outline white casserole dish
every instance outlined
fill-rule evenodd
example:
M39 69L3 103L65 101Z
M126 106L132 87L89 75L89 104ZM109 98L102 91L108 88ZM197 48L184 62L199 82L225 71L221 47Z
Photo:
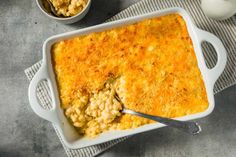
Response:
M91 27L66 33L60 34L49 38L44 42L43 47L43 61L41 67L32 80L29 86L29 90L28 92L30 104L33 110L38 116L51 122L55 125L59 132L66 146L72 149L80 148L97 144L123 137L159 128L165 126L159 123L149 124L134 129L118 131L110 131L103 133L98 136L94 138L83 137L77 134L73 126L69 123L62 110L60 104L58 92L54 74L51 62L51 47L54 43L58 41L63 40L77 36L87 34L93 32L97 32L116 27L133 23L144 19L156 17L174 13L180 14L184 19L186 23L189 34L192 40L199 68L203 77L204 82L207 94L209 105L208 109L203 112L182 117L176 119L185 121L203 117L210 114L213 110L214 106L214 101L213 88L214 84L220 75L223 71L226 64L226 51L223 45L219 39L214 35L205 31L199 29L194 25L186 11L180 8L171 8L163 10L143 15L120 20L112 22L106 23ZM42 108L38 101L36 94L36 89L39 82L44 81L42 80L47 80L50 88L53 108L50 110L46 110ZM210 69L207 68L204 59L202 52L201 45L202 41L206 41L212 44L216 51L217 52L218 60L214 68Z

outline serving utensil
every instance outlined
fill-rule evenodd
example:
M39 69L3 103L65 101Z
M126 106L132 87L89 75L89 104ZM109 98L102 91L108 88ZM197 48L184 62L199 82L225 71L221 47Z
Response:
M58 15L55 8L50 0L44 0L44 4L45 3L50 7L46 8L51 10L47 10L50 11L54 16L58 17L62 17Z
M157 116L150 115L143 113L131 110L124 107L124 105L121 100L117 93L116 92L114 96L116 100L122 104L123 108L121 111L123 113L130 114L142 117L153 120L166 125L171 127L176 128L187 133L194 135L199 134L201 132L201 128L199 124L195 122L181 121L168 118L161 117Z

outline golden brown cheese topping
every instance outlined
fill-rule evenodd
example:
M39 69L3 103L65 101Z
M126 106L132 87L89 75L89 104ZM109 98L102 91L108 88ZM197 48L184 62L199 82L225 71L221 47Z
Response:
M185 22L181 16L177 14L173 14L155 18L149 19L130 25L124 26L101 32L81 36L58 42L52 46L52 56L61 102L61 107L65 110L68 117L80 133L90 136L98 134L111 129L125 129L134 128L152 122L152 121L142 118L126 114L120 116L115 110L119 110L123 107L113 99L114 91L117 92L126 108L145 113L155 115L166 117L178 117L205 111L208 107L208 102L204 84L198 66L192 43L187 30ZM108 78L115 78L113 82L108 87L104 87ZM104 109L107 111L108 120L103 118Z

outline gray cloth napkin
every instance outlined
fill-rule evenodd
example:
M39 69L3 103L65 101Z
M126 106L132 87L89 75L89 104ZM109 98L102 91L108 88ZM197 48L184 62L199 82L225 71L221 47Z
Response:
M211 32L220 38L227 50L228 59L226 68L221 76L216 83L214 88L214 92L216 93L236 83L236 17L223 21L215 21L206 17L203 13L200 7L200 0L143 0L139 2L122 11L107 21L112 21L132 16L146 13L151 12L165 8L176 6L181 7L187 10L192 17L196 25L200 28ZM68 157L90 157L95 156L111 147L120 142L128 138L128 137L123 138L115 140L101 144L80 149L73 150L66 147L59 134L55 128L55 130L63 146ZM51 107L50 103L51 99L49 93L49 89L46 82L42 82L39 86L37 92L40 101L45 108L49 108ZM213 67L217 59L214 50L211 46L207 44L203 44L203 48L204 54L206 61L207 66ZM42 62L38 62L24 71L29 80L31 80L40 67L41 63Z

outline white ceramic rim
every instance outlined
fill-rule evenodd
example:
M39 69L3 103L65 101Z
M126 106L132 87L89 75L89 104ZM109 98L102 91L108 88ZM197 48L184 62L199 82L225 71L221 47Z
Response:
M82 15L83 17L83 13L87 11L88 7L89 8L91 4L91 0L88 0L87 4L86 5L83 9L82 11L75 15L70 17L56 17L52 15L45 11L45 7L44 9L39 2L39 1L43 1L41 0L36 0L37 5L39 8L44 14L50 18L54 19L55 20L62 21L66 21L74 19Z
M94 26L74 31L53 36L49 38L44 42L43 47L43 61L41 67L32 80L29 86L29 90L28 92L30 104L33 110L38 116L51 122L55 125L58 130L61 137L67 147L73 149L81 148L102 143L123 137L128 136L147 131L159 128L165 126L165 125L159 123L149 124L133 129L117 131L108 131L94 138L79 137L77 140L71 140L75 137L68 138L68 132L74 133L69 126L65 127L67 121L62 118L64 115L62 110L60 104L54 73L52 68L50 51L52 44L58 41L63 40L77 36L87 34L93 32L97 32L102 31L116 27L129 24L145 19L150 18L176 13L180 14L184 19L186 23L189 34L192 40L193 45L198 63L198 66L201 72L204 82L206 89L209 105L208 109L203 112L182 117L176 118L176 119L185 121L200 118L209 115L213 111L214 107L214 102L213 87L216 81L225 68L226 62L226 51L221 41L214 35L205 31L198 29L193 23L190 17L186 11L181 8L175 7L154 12L143 15L137 16L115 21ZM48 80L49 86L52 96L52 101L53 107L51 110L47 111L41 108L38 101L36 94L36 88L38 83L43 80ZM207 41L211 43L217 52L218 60L216 64L212 69L208 69L205 63L201 47L201 43L204 41Z

